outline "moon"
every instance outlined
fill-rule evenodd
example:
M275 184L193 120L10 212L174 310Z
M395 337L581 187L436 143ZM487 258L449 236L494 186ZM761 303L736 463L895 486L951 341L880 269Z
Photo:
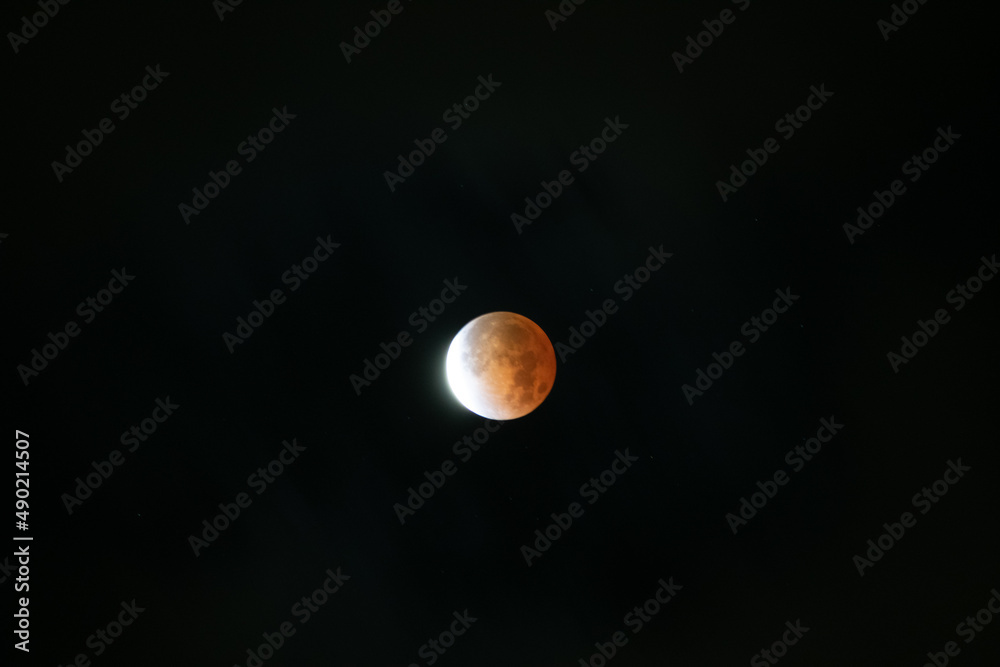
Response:
M484 314L467 323L452 340L446 357L446 374L449 386L459 402L475 414L494 420L511 420L529 414L545 400L552 388L556 373L556 361L554 349L547 335L535 322L519 314L501 311Z

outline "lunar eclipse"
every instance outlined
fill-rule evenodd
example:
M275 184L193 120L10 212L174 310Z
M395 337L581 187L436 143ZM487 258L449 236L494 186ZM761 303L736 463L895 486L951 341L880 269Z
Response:
M552 388L556 373L556 358L552 344L542 329L532 320L513 312L492 312L478 317L466 324L452 340L446 357L446 373L449 386L459 402L476 414L490 419L507 420L519 418L535 410L545 399Z

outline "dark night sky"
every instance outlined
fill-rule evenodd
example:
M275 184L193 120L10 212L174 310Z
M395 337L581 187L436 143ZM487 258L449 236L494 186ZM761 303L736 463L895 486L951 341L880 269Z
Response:
M620 630L626 638L608 665L757 665L795 622L810 629L780 657L782 665L921 665L956 641L955 666L993 665L1000 654L1000 622L987 625L969 642L959 626L998 590L996 384L999 281L988 282L960 308L947 296L1000 251L993 205L997 173L995 27L970 3L926 3L885 41L877 25L893 7L782 2L584 3L553 31L544 13L558 3L410 3L348 64L339 45L385 3L242 3L220 21L210 0L193 3L68 3L8 59L7 210L0 231L0 271L6 294L4 423L30 434L30 531L30 551L31 653L13 651L15 664L71 665L81 653L95 665L238 665L285 621L296 630L264 665L408 666L433 664L426 646L465 611L477 619L433 665L583 665ZM484 423L453 400L442 373L447 345L466 321L502 309L530 317L558 344L609 298L618 308L582 347L559 364L555 388L540 409L501 428L466 462L452 448ZM897 178L907 187L880 220L850 242L842 226ZM450 458L458 469L402 526L392 507ZM231 354L222 336L278 287L287 299ZM886 357L940 308L950 318L911 361L894 371ZM414 340L359 396L348 379L405 330ZM734 535L725 518L780 469L791 479ZM575 501L585 511L529 568L520 550ZM724 202L716 184L770 137L781 147ZM853 559L909 510L917 522L861 577ZM232 159L242 169L188 225L178 208ZM517 230L510 218L567 168L575 179L531 225ZM681 390L737 339L746 350L692 405ZM242 492L253 502L196 557L188 540ZM726 8L736 19L681 73L672 57ZM392 192L383 175L439 127L448 137ZM60 183L51 166L105 118L115 127ZM81 330L26 385L18 369L72 320ZM125 461L70 513L65 497L117 449ZM292 609L338 568L351 578L304 622ZM238 147L285 107L294 118L250 163ZM179 407L132 452L119 439L167 398ZM91 321L76 308L122 270L136 277ZM609 118L628 127L581 173L570 156L601 133ZM824 419L844 427L797 472L785 454L814 436ZM959 460L969 468L924 515L912 498ZM902 166L939 137L938 128L960 136L915 182ZM122 120L110 104L143 80L148 66L169 74ZM626 451L637 460L591 505L580 489ZM661 579L678 585L675 596L637 632L625 615L655 595ZM312 253L319 237L339 245L296 290L281 276ZM645 263L651 247L673 254L629 299L614 286ZM468 287L423 331L409 317L439 296L447 279ZM743 325L772 305L779 289L799 297L754 343ZM456 129L441 114L475 91L482 76L500 84ZM832 93L789 138L774 123L809 100L813 86ZM90 638L134 599L144 610L110 646ZM294 441L305 449L266 487L247 478ZM4 9L5 34L39 7L20 1ZM9 551L0 584L16 610Z

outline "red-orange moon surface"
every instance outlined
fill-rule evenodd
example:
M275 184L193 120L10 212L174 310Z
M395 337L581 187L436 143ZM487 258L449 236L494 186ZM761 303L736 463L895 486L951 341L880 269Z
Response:
M476 317L461 329L450 344L446 361L446 374L450 388L460 402L471 411L488 419L507 420L519 418L535 410L547 397L553 386L556 373L556 358L552 344L542 329L532 320L513 312L493 312Z

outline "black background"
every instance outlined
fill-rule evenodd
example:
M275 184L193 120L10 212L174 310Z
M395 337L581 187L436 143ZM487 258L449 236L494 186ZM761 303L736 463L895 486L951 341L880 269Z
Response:
M69 3L7 62L7 190L0 263L5 294L6 424L31 434L31 654L11 650L18 664L69 664L82 652L99 665L238 665L337 566L351 578L265 665L425 665L418 649L466 608L478 620L439 661L440 665L577 665L624 626L622 617L670 578L683 589L613 657L613 665L746 664L798 619L810 630L780 662L789 665L921 665L948 641L960 642L956 665L991 665L1000 653L996 622L966 645L955 631L997 588L997 283L991 282L959 312L945 298L997 252L995 27L973 3L928 2L886 41L875 24L893 11L889 4L763 2L617 3L586 2L553 31L544 13L557 3L410 3L348 64L338 46L385 4L244 2L222 20L207 2ZM468 463L458 462L451 445L484 423L452 398L443 375L444 354L453 335L474 316L501 309L525 314L559 343L608 297L620 310L559 367L554 390L538 411L504 425ZM625 448L640 460L529 568L519 550ZM845 428L734 536L725 518L831 416ZM962 137L853 245L842 228L934 140L940 126ZM852 560L958 458L972 470L861 577ZM188 540L293 438L307 450L197 557ZM691 406L681 390L721 351L786 287L801 298ZM177 210L282 106L296 118L188 225ZM629 127L538 219L518 233L511 218L616 116ZM181 407L82 504L67 512L64 497L166 396ZM287 302L231 354L221 337L275 288L285 288ZM449 458L459 471L402 526L392 507ZM885 357L940 307L952 320L896 374ZM715 185L770 136L782 147L725 203ZM449 138L392 193L382 174L440 126ZM681 74L671 56L727 7L737 19ZM415 340L360 396L348 380L403 330ZM117 126L61 183L51 165L106 116ZM83 329L27 386L17 369L72 319ZM92 323L83 324L75 308L124 267L136 278ZM326 237L341 245L300 289L290 293L280 276ZM146 611L96 658L86 639L133 599ZM627 302L612 288L660 246L674 256ZM108 108L157 64L170 75L123 121ZM455 278L468 289L419 335L407 319ZM773 127L821 85L834 94L790 140ZM455 131L441 117L489 75L502 85ZM20 1L4 10L5 33L38 7ZM5 571L2 586L14 600L13 573Z

